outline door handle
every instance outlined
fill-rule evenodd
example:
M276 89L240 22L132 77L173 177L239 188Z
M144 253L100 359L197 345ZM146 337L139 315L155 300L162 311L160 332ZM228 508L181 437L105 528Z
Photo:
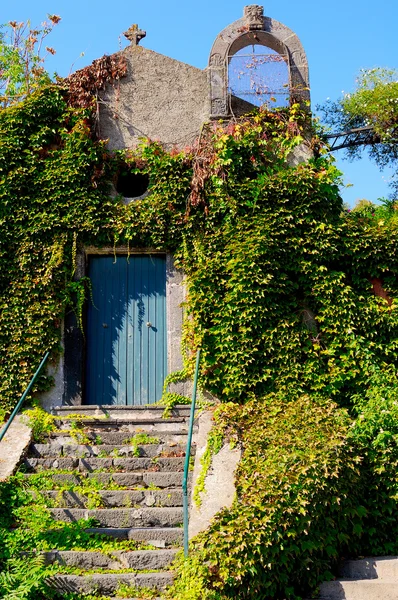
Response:
M152 327L152 323L151 322L147 322L146 325L149 329L150 328Z

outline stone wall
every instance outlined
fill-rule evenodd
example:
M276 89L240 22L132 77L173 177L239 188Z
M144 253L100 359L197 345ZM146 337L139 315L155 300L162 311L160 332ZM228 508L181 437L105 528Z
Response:
M211 412L207 411L198 416L198 431L195 436L196 450L192 486L193 491L189 511L189 540L209 527L213 519L222 509L231 507L236 494L235 481L235 472L241 457L241 448L231 449L229 444L224 444L218 453L212 456L211 465L204 482L204 488L200 493L201 506L197 505L193 497L195 488L203 468L201 460L206 451L209 434L214 424Z
M192 144L199 134L202 125L209 117L208 76L206 72L140 46L132 45L124 50L123 54L127 61L128 75L113 86L108 86L104 94L100 107L100 137L109 140L109 149L121 149L136 146L140 137L147 137L154 140L158 140L169 146L176 144L181 147Z

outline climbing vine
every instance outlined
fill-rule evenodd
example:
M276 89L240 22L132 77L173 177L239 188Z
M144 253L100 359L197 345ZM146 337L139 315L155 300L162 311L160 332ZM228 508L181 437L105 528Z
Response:
M393 472L398 461L396 415L398 319L397 315L398 223L395 203L349 212L343 209L338 187L340 174L326 154L295 166L294 149L310 137L309 115L297 105L273 113L262 109L233 123L215 123L205 128L197 145L189 150L167 152L159 143L144 141L137 149L109 154L105 143L95 138L95 104L87 100L87 89L95 96L88 76L88 88L72 95L67 85L49 85L30 95L21 104L0 111L0 395L2 409L11 409L47 348L56 362L60 352L61 323L66 311L76 310L78 322L90 292L86 280L75 279L76 255L85 245L143 247L172 252L187 281L186 365L183 373L191 372L197 347L202 348L201 384L221 401L214 438L217 449L224 438L242 446L242 459L237 472L237 497L231 509L221 512L208 531L193 540L191 559L182 562L171 596L174 600L244 598L297 598L312 591L330 572L341 554L396 551L397 491ZM149 176L149 196L128 205L110 194L110 184L125 165ZM42 374L35 391L51 387L51 378Z

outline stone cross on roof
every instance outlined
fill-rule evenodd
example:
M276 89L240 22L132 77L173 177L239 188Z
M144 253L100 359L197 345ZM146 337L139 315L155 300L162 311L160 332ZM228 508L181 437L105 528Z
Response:
M141 40L142 39L146 36L146 31L139 29L138 25L137 24L133 24L127 31L122 34L130 41L132 45L137 46Z

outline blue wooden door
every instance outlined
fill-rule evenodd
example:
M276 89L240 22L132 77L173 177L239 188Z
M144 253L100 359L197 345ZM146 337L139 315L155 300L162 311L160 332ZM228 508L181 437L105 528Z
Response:
M89 275L92 286L92 302L89 302L87 317L86 396L86 402L90 404L143 405L156 402L161 398L163 382L167 371L166 338L166 270L165 255L135 255L129 257L121 256L94 256L89 258Z

